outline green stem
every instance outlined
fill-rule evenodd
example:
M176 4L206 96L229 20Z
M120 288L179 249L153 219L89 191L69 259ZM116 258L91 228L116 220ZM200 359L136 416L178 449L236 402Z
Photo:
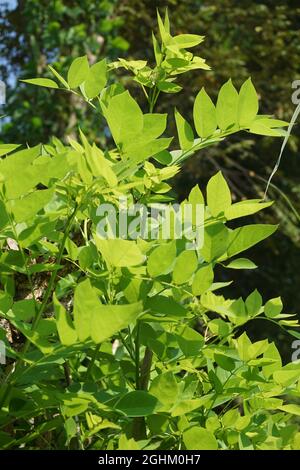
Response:
M136 385L136 389L139 390L140 388L140 323L138 320L136 328L135 351L135 373L136 381L135 379Z
M136 359L136 390L142 390L147 391L148 387L153 354L151 350L147 346L145 352L142 364L140 367L140 321L137 324L137 330L135 347ZM146 430L146 423L144 417L137 417L133 419L132 426L132 437L137 441L141 440L146 439L147 435Z
M156 86L150 91L148 99L149 105L149 113L153 113L154 108L160 93L160 89L159 91Z

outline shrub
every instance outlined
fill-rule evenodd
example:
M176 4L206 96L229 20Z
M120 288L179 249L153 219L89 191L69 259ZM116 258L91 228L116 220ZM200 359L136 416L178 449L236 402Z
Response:
M256 269L255 264L240 254L273 234L277 226L265 224L238 225L237 220L267 208L271 203L255 199L233 203L228 185L220 172L208 181L205 200L199 186L195 187L177 209L190 208L189 231L177 237L178 212L170 204L174 197L169 181L179 170L182 163L196 152L221 141L229 135L240 131L282 137L285 122L258 114L258 98L251 80L247 80L238 93L230 80L220 89L216 107L203 88L197 95L194 104L194 129L176 109L174 115L178 132L179 149L170 150L171 138L163 137L168 116L154 113L159 95L179 92L178 75L196 69L209 69L204 60L188 50L201 43L202 36L186 34L171 37L167 13L163 22L158 14L160 42L152 35L156 65L152 68L144 61L127 61L123 59L109 65L103 60L90 66L86 57L79 57L71 65L66 80L50 66L54 79L36 78L26 82L80 95L105 118L116 147L103 150L88 141L80 129L78 141L70 138L67 145L54 137L49 144L18 150L15 144L1 146L2 155L9 154L0 161L1 201L1 338L6 344L7 364L2 370L0 436L1 448L101 449L299 449L300 437L296 421L300 413L299 362L283 365L276 345L265 340L252 342L244 329L248 322L273 322L298 339L297 321L283 312L280 297L264 302L257 289L245 299L229 299L220 294L227 285L218 274L224 269ZM138 103L120 84L108 82L110 71L120 67L129 70L145 95L150 111L144 114ZM129 236L137 231L133 213L123 212L126 203L146 205L145 220L156 227L156 236L122 237L121 218L129 227ZM169 237L165 238L166 219L159 217L154 221L147 211L151 204L164 204L169 210L171 222ZM99 213L102 207L116 209L116 220L108 213ZM103 226L111 236L103 236ZM117 229L119 237L111 235Z

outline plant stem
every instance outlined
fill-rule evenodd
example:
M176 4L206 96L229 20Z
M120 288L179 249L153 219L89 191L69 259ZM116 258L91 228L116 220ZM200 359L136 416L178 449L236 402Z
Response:
M147 391L149 382L151 367L152 363L153 353L147 346L146 348L144 358L141 366L140 373L140 386L141 390L143 390Z
M68 361L65 361L63 365L65 377L66 382L66 386L69 387L71 385L72 381L71 373L70 368Z
M136 381L135 379L136 385L136 390L139 390L140 388L140 323L141 322L137 321L136 331L135 348L135 373Z
M153 354L151 350L147 346L146 348L143 360L140 367L140 321L137 324L137 329L136 340L135 344L136 364L136 389L139 390L147 391L148 387ZM144 417L137 417L133 419L132 426L132 436L135 440L139 440L146 439L147 435L146 430L146 423Z

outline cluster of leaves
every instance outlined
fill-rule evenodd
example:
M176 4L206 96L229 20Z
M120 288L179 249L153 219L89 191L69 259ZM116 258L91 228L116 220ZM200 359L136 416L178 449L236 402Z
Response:
M203 89L197 95L194 105L195 140L191 125L175 110L180 149L169 151L171 139L163 136L168 116L152 112L163 80L159 77L150 85L149 113L144 113L128 91L118 84L107 85L107 72L115 66L100 61L90 67L86 57L80 57L71 64L66 79L51 67L55 80L40 78L26 80L34 85L65 89L80 96L104 117L116 148L102 150L79 130L79 140L69 139L68 146L55 137L50 144L18 150L16 144L1 145L0 152L7 157L0 160L0 215L1 271L0 314L2 318L1 340L6 344L7 364L1 371L0 412L0 444L5 448L174 449L299 449L300 436L296 422L300 412L299 362L283 365L275 344L266 340L252 342L243 327L251 321L273 322L298 339L297 322L292 315L284 314L280 298L264 300L256 289L245 298L233 299L220 294L229 285L217 279L219 270L256 269L255 263L239 255L270 236L278 226L269 224L237 225L237 220L266 208L271 204L257 199L233 203L228 185L220 172L208 181L205 199L198 185L193 188L186 201L195 209L204 204L204 246L187 249L186 238L146 239L100 238L97 231L99 205L110 202L121 212L120 198L125 197L131 202L151 203L172 201L171 185L167 181L179 171L179 164L194 151L215 143L240 130L281 137L285 123L258 115L257 93L249 79L237 93L231 82L223 85L216 107ZM160 20L164 58L159 66L172 59L194 61L179 45L196 39L184 34L184 40L171 38L167 14L164 23ZM10 334L20 338L18 348L9 338ZM137 72L135 77L143 88L147 87ZM167 71L164 80L172 84ZM20 283L25 291L20 297Z
M218 89L230 77L238 87L251 75L260 96L261 114L274 114L280 119L290 120L294 110L294 105L291 100L293 81L299 78L300 61L298 34L300 23L300 7L292 0L285 0L280 2L247 0L240 2L233 0L186 0L182 2L174 0L155 1L151 0L120 0L115 11L126 19L119 32L131 43L128 52L130 58L151 57L151 43L146 32L155 25L155 6L168 6L172 12L173 28L177 33L186 32L186 24L191 32L206 35L205 48L205 58L212 69L208 74L194 73L186 74L180 77L180 84L184 87L180 94L169 95L168 100L158 100L156 110L163 113L171 106L180 108L180 112L191 122L192 118L192 98L203 85L211 98L216 102ZM268 192L269 197L277 200L266 216L271 223L280 220L284 221L275 236L267 244L268 250L259 245L253 250L253 255L260 268L255 281L246 273L239 273L244 296L247 292L242 286L264 283L265 292L270 296L275 296L280 289L288 310L298 310L300 296L296 287L299 283L298 266L300 260L299 243L299 188L298 166L299 126L295 125L279 169ZM233 198L250 198L262 196L280 150L280 139L237 134L218 146L212 146L206 149L204 159L202 151L188 161L174 182L174 189L182 200L196 183L205 184L209 176L221 169L231 187ZM281 350L287 361L290 356L290 341L277 334L276 329L267 327L267 333L281 343ZM169 123L170 135L174 134L175 125L171 119ZM262 221L259 213L252 221ZM259 335L258 331L253 328L253 333ZM130 89L135 91L134 83Z

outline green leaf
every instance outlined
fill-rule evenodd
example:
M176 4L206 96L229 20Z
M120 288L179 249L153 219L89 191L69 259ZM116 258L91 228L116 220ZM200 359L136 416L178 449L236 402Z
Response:
M172 45L174 44L180 49L185 49L194 47L203 42L204 38L204 36L200 36L195 34L179 34L181 35L174 36L171 41L169 41L168 45Z
M179 85L170 81L166 80L162 80L157 83L157 88L161 91L167 93L177 93L181 91L182 89L183 88Z
M40 144L36 146L31 148L20 150L10 155L4 159L0 159L0 176L4 179L13 181L12 185L14 186L19 183L22 188L22 182L24 180L24 176L30 178L29 177L28 173L33 174L35 169L36 168L32 168L31 164L40 154L41 148ZM8 198L18 197L24 194L23 190L19 187L14 189L17 196L8 196ZM20 166L28 171L24 175L24 169L21 173L19 171ZM9 152L5 151L5 154L10 152L13 148L8 148ZM32 182L30 182L29 189L33 187ZM9 182L6 180L6 187L9 186ZM5 144L4 149L7 150L7 146ZM20 180L16 178L20 178Z
M207 203L212 216L217 217L221 213L225 212L225 211L231 204L231 195L230 190L225 179L220 171L210 179L207 186Z
M105 86L107 81L107 65L105 59L92 65L90 69L87 77L84 83L84 89L86 96L90 99L96 97Z
M207 265L200 267L198 271L196 273L193 280L192 287L192 291L195 296L203 294L203 293L209 289L213 282L214 274L211 263Z
M225 266L224 267L232 269L256 269L257 267L257 265L250 260L246 258L237 258Z
M286 135L286 131L285 131L281 129L275 129L271 127L271 123L266 120L262 119L258 119L251 124L249 131L252 133L265 136L279 137L283 137Z
M3 312L4 314L12 307L13 303L13 298L7 293L3 291L0 291L0 312Z
M158 10L157 11L157 17L160 35L161 37L162 43L167 43L170 38L171 38L169 29L168 28L168 23L167 21L165 25L164 22L163 22Z
M141 137L143 143L153 140L160 136L165 131L167 122L167 114L160 114L155 113L151 114L145 114L143 117L143 127Z
M235 369L235 362L233 359L222 354L214 354L214 358L217 364L223 369L229 371L231 371Z
M198 264L197 256L195 252L190 250L185 250L176 258L175 265L173 271L173 279L174 283L179 285L189 281L192 275L197 268Z
M14 314L19 320L26 321L30 321L34 316L36 312L35 305L35 301L32 299L26 299L15 302L12 308L12 310ZM0 301L0 310L4 311L1 305L1 298Z
M252 317L256 316L260 312L262 305L262 298L259 292L255 289L247 298L245 302L246 310L249 316Z
M273 234L277 230L278 226L277 225L261 224L253 224L240 227L230 232L229 241L228 251L227 252L229 257L233 256L241 252L246 250L251 247Z
M283 368L279 370L273 372L273 376L275 383L282 385L287 387L295 383L299 378L299 368L291 369L291 370Z
M152 33L152 37L153 47L156 63L158 67L161 63L162 59L162 55L159 44L153 32Z
M145 391L134 391L130 392L124 396L116 403L115 408L123 413L128 417L140 417L147 416L153 414L158 403L157 398Z
M202 88L196 97L194 104L193 112L194 122L197 133L201 138L205 138L211 136L215 131L217 127L216 109L211 99L207 94L204 88Z
M3 157L1 156L6 155L13 151L19 147L20 147L20 144L0 144L0 157ZM1 173L0 175L0 182L1 180Z
M68 89L70 88L67 82L51 65L48 65L48 67L55 77L61 82L64 87Z
M175 108L175 118L177 129L180 147L183 150L188 150L193 146L194 140L194 135L191 127L189 124Z
M74 301L74 325L80 341L84 341L90 337L97 344L102 342L126 327L135 320L142 312L142 304L138 302L131 304L119 305L101 304L97 293L87 278L77 286L75 290Z
M283 307L282 302L280 297L275 298L271 299L265 304L264 308L264 311L267 317L272 318L274 318L281 313Z
M254 214L272 205L274 202L263 202L255 200L248 200L246 201L242 201L234 204L226 208L225 212L225 216L227 220L232 220L237 218L246 216Z
M258 112L259 106L257 93L252 83L251 78L249 78L242 86L239 93L238 104L238 122L241 127L249 127L254 120Z
M199 356L199 355L204 344L204 340L203 336L194 329L189 327L190 326L184 326L179 328L177 338L179 346L182 351L186 357Z
M106 181L111 188L116 186L118 182L118 179L113 169L111 164L104 156L103 152L94 144L90 150L86 155L90 170L92 174L96 177L102 176Z
M70 314L67 313L65 308L61 304L58 300L55 294L53 296L53 302L56 319L56 323L59 336L61 343L66 346L75 344L78 340L77 334L74 327Z
M136 242L135 241L120 239L102 239L98 236L95 237L95 242L98 249L107 263L112 266L117 267L125 267L136 266L143 263L145 259L145 257L140 250Z
M136 450L140 450L140 448L137 442L132 438L128 439L125 434L121 434L119 439L118 446L118 450L124 450L128 451Z
M200 251L200 253L203 257L206 262L210 262L219 258L226 252L228 246L229 234L230 233L226 226L222 223L218 223L206 226L204 229L204 244Z
M28 79L20 80L23 82L39 86L43 87L52 88L59 88L57 83L53 80L45 78L34 78L32 79Z
M267 360L269 359L274 363L262 367L262 370L265 376L265 377L269 378L273 373L274 372L281 369L282 363L280 354L275 344L271 343L268 347L268 349L264 352L263 357L263 358Z
M131 96L128 91L127 91L111 98L108 106L104 112L106 118L113 137L117 145L123 143L128 142L132 143L133 136L138 134L142 131L144 122L143 119L143 114L139 106Z
M251 357L249 354L249 350L252 344L246 333L245 332L241 335L240 335L236 342L239 355L242 361L247 361L251 359Z
M179 391L176 379L173 373L170 371L159 375L155 378L153 380L150 387L149 391L152 396L156 397L159 402L163 405L160 411L164 410L167 411L172 407L177 400Z
M145 303L145 310L149 310L152 314L159 315L164 315L171 318L178 317L184 317L187 313L185 308L179 303L175 301L172 297L168 297L160 295L156 295L152 297L148 297Z
M190 192L189 195L188 199L189 203L196 207L197 205L201 205L204 204L204 199L201 191L198 185L195 185Z
M248 319L246 312L245 304L242 298L240 297L232 302L227 312L228 317L230 318L233 323L237 325L241 325L245 323Z
M17 199L10 201L9 206L12 213L14 217L15 222L18 223L23 222L35 216L42 209L49 203L52 198L55 190L51 188L46 190L37 190L24 197L21 199Z
M298 416L300 416L300 406L295 404L286 404L288 405L283 405L278 407L278 409L285 412L285 413L289 413Z
M82 84L85 81L88 76L89 72L89 66L87 56L85 55L86 56L79 57L74 60L71 65L68 71L67 80L70 87L71 88L76 88Z
M171 272L176 256L176 245L175 241L170 241L172 242L165 243L159 246L152 251L148 259L147 266L148 273L152 277L156 277Z
M218 445L217 441L212 433L204 428L200 427L195 427L195 426L183 432L183 441L187 450L218 450Z
M218 97L216 108L217 124L221 130L225 130L237 123L238 107L238 100L239 96L237 91L233 84L230 78L221 88Z
M186 415L191 412L203 406L204 402L205 401L201 398L195 399L187 399L180 401L179 401L175 404L174 405L171 411L171 415L172 417L176 417Z
M94 342L98 344L109 338L123 329L136 320L138 316L142 313L142 306L141 302L135 302L137 303L122 305L101 305L103 304L96 305L94 302L94 310L92 311L91 322L91 337Z

